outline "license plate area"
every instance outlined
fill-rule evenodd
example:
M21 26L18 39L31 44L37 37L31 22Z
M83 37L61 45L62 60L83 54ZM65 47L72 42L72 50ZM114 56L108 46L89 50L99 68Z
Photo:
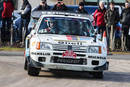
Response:
M65 58L53 57L53 63L58 63L65 64L69 64L82 65L86 65L87 63L87 59L80 58L80 59L69 58Z

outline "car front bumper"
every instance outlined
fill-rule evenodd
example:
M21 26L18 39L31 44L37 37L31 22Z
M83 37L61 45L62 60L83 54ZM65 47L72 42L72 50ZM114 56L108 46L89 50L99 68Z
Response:
M30 58L30 62L31 66L39 68L43 68L52 69L62 70L66 70L79 71L101 71L108 70L109 64L109 62L107 62L101 66L89 67L85 65L80 65L66 64L52 63L41 63L34 60Z

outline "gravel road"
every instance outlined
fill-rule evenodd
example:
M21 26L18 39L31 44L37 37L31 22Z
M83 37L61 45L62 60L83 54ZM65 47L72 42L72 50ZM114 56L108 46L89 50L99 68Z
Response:
M39 76L38 77L34 77L28 76L26 71L24 71L23 66L24 61L23 56L0 56L0 87L130 87L130 59L127 58L130 58L130 55L124 56L126 55L121 56L127 59L120 59L122 58L117 59L115 58L119 56L109 56L110 58L108 59L110 63L110 66L108 71L105 71L104 75L104 79L95 79L90 75L89 75L86 73L71 72L59 73L59 76L56 76L47 70L42 70ZM119 57L121 57L120 55Z

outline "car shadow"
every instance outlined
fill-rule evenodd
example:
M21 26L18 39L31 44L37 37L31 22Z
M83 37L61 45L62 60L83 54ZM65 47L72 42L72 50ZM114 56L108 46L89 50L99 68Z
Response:
M44 72L42 73L37 77L42 77L51 78L62 79L60 78L65 79L71 79L86 80L97 80L95 81L99 80L97 81L107 82L105 81L109 82L107 81L112 82L116 82L125 83L123 82L129 83L130 81L130 72L111 72L107 71L109 72L104 72L104 78L102 79L94 78L93 75L92 75L87 72L81 72L67 71L59 71L55 72L51 71L41 71ZM49 75L47 74L48 75L44 74L46 75L43 74L45 72L50 74Z
M104 81L118 82L122 83L127 82L125 83L130 83L130 72L105 72L105 76L103 80Z

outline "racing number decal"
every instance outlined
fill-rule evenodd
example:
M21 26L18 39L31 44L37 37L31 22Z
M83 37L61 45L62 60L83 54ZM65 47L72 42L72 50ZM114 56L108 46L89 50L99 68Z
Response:
M77 56L78 55L71 50L66 50L68 51L63 52L62 56L64 57L62 58L76 58Z
M62 56L64 57L62 58L76 58L77 56L77 54L72 51L72 46L70 44L68 47L68 50L64 52L63 52Z

